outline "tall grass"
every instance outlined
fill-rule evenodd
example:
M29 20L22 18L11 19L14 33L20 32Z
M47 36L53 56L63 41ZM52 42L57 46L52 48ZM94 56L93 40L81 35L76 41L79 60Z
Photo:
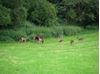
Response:
M46 27L32 26L27 26L25 27L21 27L15 30L16 29L4 30L3 32L3 29L1 33L0 31L0 40L3 41L4 40L5 41L10 39L11 41L11 39L17 41L21 38L20 37L24 36L25 37L29 40L32 40L33 37L37 35L40 35L45 37L46 38L55 37L59 37L65 35L69 36L70 35L75 35L81 32L82 30L83 29L77 26L60 26Z

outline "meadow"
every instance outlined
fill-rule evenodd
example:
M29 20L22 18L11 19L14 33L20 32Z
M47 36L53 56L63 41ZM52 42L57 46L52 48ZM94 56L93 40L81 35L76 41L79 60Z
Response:
M92 32L88 32L72 36L66 36L64 37L64 41L60 43L59 44L58 39L54 38L50 38L46 39L45 40L44 44L40 44L33 42L20 43L18 42L0 42L0 74L98 74L98 64L99 66L98 59L98 53L99 49L98 44L98 31L90 31ZM71 46L70 41L72 38L75 41ZM78 40L78 37L82 37L85 38L81 41Z

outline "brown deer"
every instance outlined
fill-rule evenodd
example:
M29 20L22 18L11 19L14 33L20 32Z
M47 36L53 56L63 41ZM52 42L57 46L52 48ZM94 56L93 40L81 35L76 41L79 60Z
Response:
M39 43L44 43L44 37L42 36L36 36L35 35L34 40Z
M26 42L27 41L26 37L21 37L20 40L20 42Z
M77 40L81 41L85 38L80 38Z
M59 42L63 42L63 39L62 39L60 40L59 41Z
M71 46L74 42L74 40L70 40L70 41Z
M62 36L60 36L59 38L58 36L59 42L63 42L64 41L64 37Z

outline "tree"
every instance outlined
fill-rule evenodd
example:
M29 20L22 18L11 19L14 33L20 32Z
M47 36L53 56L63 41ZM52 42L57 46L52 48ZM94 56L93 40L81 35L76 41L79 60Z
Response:
M0 6L0 26L6 26L12 23L10 13L10 9L8 9L5 7L1 5Z
M44 26L51 25L49 23L57 18L57 14L56 16L57 11L54 5L45 0L36 0L34 4L30 9L28 12L29 12L28 19L38 25L46 25ZM53 19L51 21L47 21L50 19Z
M12 16L13 24L17 25L21 25L22 24L26 21L27 15L27 10L23 7L17 7L19 8L14 8L12 11Z
M99 14L98 13L99 7L98 9L99 4L98 6L98 0L62 0L61 3L59 3L57 7L58 9L58 17L65 22L66 22L67 19L67 23L70 22L72 22L80 24L80 25L85 27L90 24L92 25L92 23L96 23L97 22L98 24L98 20Z

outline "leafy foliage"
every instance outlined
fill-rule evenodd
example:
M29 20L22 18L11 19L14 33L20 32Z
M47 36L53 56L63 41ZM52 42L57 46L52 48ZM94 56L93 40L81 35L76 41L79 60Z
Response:
M0 36L1 40L5 40L7 39L12 40L10 39L17 40L22 36L29 37L27 38L32 38L33 35L42 35L46 37L57 37L63 35L73 35L78 33L82 30L81 29L80 27L77 27L77 25L85 28L90 28L90 26L94 26L98 27L99 19L99 0L0 0ZM68 24L72 23L71 24L71 25ZM72 24L73 23L75 24Z
M10 9L6 9L8 8L2 6L1 4L0 7L0 25L4 25L4 26L8 24L11 24L11 18L10 13Z
M50 3L45 0L37 0L34 4L34 6L30 8L29 13L29 20L33 22L37 25L51 25L49 23L56 19L57 16L56 15L57 11L54 5ZM38 5L37 3L38 1ZM51 19L52 19L52 20L51 21ZM50 21L49 22L49 20L50 20Z
M65 23L74 22L72 23L77 23L83 26L84 27L90 24L94 23L98 23L99 19L98 16L99 18L99 5L98 0L0 0L0 6L1 12L0 10L1 19L0 17L2 24L8 25L6 24L14 24L15 28L17 26L15 25L20 25L26 21L29 21L33 23L38 26L51 26L58 25L59 23L59 21L63 21ZM5 17L6 16L8 17Z
M11 40L20 41L18 40L22 37L26 37L28 40L32 40L33 38L34 37L38 35L44 36L45 38L54 37L58 37L56 38L66 35L67 36L71 35L75 35L82 31L82 28L81 28L77 26L58 26L48 27L44 27L30 26L32 27L27 26L29 27L24 27L17 29L19 30L13 29L14 30L10 29L0 31L0 36L2 40L7 41L8 41L8 38L13 39Z
M18 25L22 25L20 24L24 23L25 19L26 21L27 15L27 11L24 7L21 7L13 9L12 14L12 16L13 24Z
M62 0L62 1L58 6L58 15L61 19L66 20L69 22L72 22L81 23L79 24L85 27L90 24L98 22L98 14L99 16L98 11L98 0L93 1L95 0ZM97 9L94 9L95 8Z

